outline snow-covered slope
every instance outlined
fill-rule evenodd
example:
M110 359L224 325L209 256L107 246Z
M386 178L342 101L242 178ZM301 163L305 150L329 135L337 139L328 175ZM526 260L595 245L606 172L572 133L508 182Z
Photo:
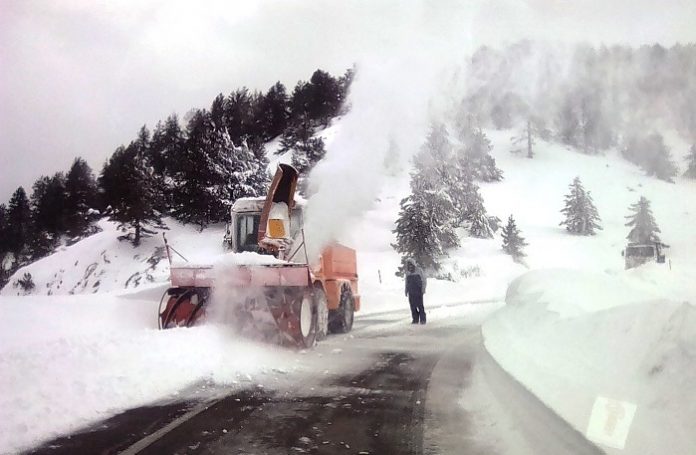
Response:
M169 242L173 246L191 261L204 260L223 253L222 240L225 226L211 226L202 233L192 226L183 226L174 220L166 219L168 229L158 230L154 235L144 238L140 246L135 247L128 241L118 239L122 234L114 222L103 220L99 222L100 232L84 239L49 256L17 270L2 290L0 295L22 295L27 294L46 295L87 294L103 292L115 293L165 284L169 276L169 266L161 233L165 233ZM30 274L35 285L32 291L26 292L16 285L17 280L26 274Z

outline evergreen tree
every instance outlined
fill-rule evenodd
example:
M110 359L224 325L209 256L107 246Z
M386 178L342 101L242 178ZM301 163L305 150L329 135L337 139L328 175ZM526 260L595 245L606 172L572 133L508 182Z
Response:
M502 231L503 245L502 245L504 253L511 255L516 262L526 256L522 249L528 245L523 237L521 237L519 229L517 227L512 215L511 214L506 225Z
M65 232L65 211L66 199L65 178L62 173L57 173L52 177L42 177L35 182L32 189L31 202L30 201L34 229L40 231L48 233L53 237L57 236Z
M213 117L208 120L213 122L213 127L221 130L225 127L231 140L234 145L239 146L244 142L249 140L254 123L254 111L253 96L245 86L232 92L228 97L225 104L225 119L224 124L217 123Z
M457 156L458 160L466 162L474 178L487 182L502 180L503 176L502 172L497 166L495 160L490 154L492 147L490 140L480 128L474 127L471 121L459 124L458 137L462 145L457 152Z
M133 229L133 234L129 236L134 246L138 246L143 236L153 233L151 227L161 227L161 217L156 208L156 199L157 195L154 185L153 168L148 159L149 154L147 148L149 136L146 129L142 129L138 140L133 142L127 147L119 147L104 166L99 181L100 189L109 214L111 219L118 222L121 227L129 227Z
M328 125L331 119L338 114L343 97L340 82L327 72L318 69L312 75L310 79L310 91L311 95L307 107L307 113L310 119L315 121L324 126Z
M565 219L558 225L565 226L567 231L574 234L585 235L594 235L596 229L602 229L599 224L600 220L597 210L593 202L590 192L586 192L579 178L577 176L569 187L570 193L565 196L565 205L561 212L565 215Z
M7 209L5 204L0 204L0 289L5 282L4 279L5 278L4 274L5 270L4 266L5 264L5 259L10 250L8 226Z
M688 164L687 165L687 169L684 174L684 178L685 177L693 179L696 179L696 144L693 144L690 149L689 154L686 159Z
M282 83L278 82L270 88L265 95L261 103L257 112L257 118L263 132L263 140L268 141L278 136L284 132L288 125L289 113L288 97L285 86Z
M52 178L42 177L34 183L30 201L31 211L31 232L29 246L31 257L35 259L42 257L51 252L59 242L60 236L64 231L65 192L64 177L58 172Z
M406 257L413 257L417 263L425 269L435 271L439 269L439 260L446 255L446 249L458 246L458 240L451 222L453 208L446 194L441 191L434 191L423 188L413 190L412 194L400 202L401 208L394 232L396 236L396 243L392 245L395 250Z
M95 180L91 169L83 159L79 157L74 160L65 180L65 227L68 234L73 237L84 235L87 231L93 218L90 211L96 206L96 195L97 193Z
M638 202L631 205L629 209L632 213L625 217L628 220L625 226L632 227L627 237L630 243L643 244L647 244L656 242L660 242L660 238L657 234L661 232L657 225L650 207L650 202L642 195Z
M302 176L307 176L316 163L324 157L326 153L325 146L323 139L319 137L313 137L313 129L309 120L305 117L296 124L288 128L284 133L281 139L279 148L276 154L281 154L291 150L292 154L292 164Z
M30 205L24 189L20 186L13 194L9 202L7 210L7 221L6 240L9 247L9 252L12 253L14 261L13 268L18 267L25 260L30 241L31 227L31 214Z
M170 172L171 179L172 215L181 222L196 224L202 228L215 221L224 207L215 188L220 184L220 179L213 175L214 171L222 167L213 157L213 143L212 139L213 127L208 113L204 110L196 110L187 123L186 133L187 139L179 159L171 162L172 168Z
M470 204L467 212L466 219L470 223L468 231L473 237L482 238L493 238L493 229L490 224L490 220L488 216L481 197L478 191L478 187L474 186L474 202Z
M171 114L166 120L163 125L160 121L155 128L150 142L149 151L150 152L149 161L153 168L153 175L155 191L158 195L156 205L158 210L163 213L167 212L171 209L172 203L172 186L171 177L175 172L178 165L178 161L182 158L184 152L186 141L185 135L180 126L178 118L175 114Z
M534 158L534 147L536 144L536 138L547 139L550 137L550 132L546 128L542 119L538 117L528 117L525 127L515 136L511 137L513 148L510 153L520 153L524 151L529 159Z
M622 153L626 159L642 167L649 176L653 176L666 181L673 182L673 178L677 173L677 168L672 159L669 149L664 142L663 138L660 134L654 133L646 136L642 135L630 135L626 141L626 145Z

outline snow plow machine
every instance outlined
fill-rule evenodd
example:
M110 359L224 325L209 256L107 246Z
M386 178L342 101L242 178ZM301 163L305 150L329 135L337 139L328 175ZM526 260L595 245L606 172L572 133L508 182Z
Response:
M271 342L303 348L309 348L329 333L347 333L352 329L354 312L360 310L360 301L355 250L336 243L330 244L314 262L308 258L303 228L303 203L294 198L299 173L291 166L280 163L266 197L238 199L231 208L231 218L225 237L225 244L231 251L233 260L226 262L224 267L173 262L172 253L176 252L164 239L169 262L171 287L163 295L159 309L159 329L191 326L209 319L218 320L217 314L224 313L224 323L232 324L242 333Z

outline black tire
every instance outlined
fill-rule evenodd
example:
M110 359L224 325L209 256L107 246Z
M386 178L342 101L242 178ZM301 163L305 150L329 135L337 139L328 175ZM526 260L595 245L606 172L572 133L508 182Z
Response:
M352 291L349 285L344 285L341 289L339 308L330 312L329 323L329 329L331 333L347 333L352 330L354 319L354 311L355 303Z

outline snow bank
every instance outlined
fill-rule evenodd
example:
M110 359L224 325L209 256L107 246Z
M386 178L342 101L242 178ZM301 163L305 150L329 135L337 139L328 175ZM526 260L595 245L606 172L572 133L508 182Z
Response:
M696 454L696 433L692 430L696 417L696 368L696 308L692 303L659 299L659 287L647 289L645 281L637 280L632 274L614 275L565 270L540 270L528 273L514 281L508 289L505 307L483 325L485 345L501 365L561 416L583 433L588 428L595 399L603 397L634 404L638 407L623 451L606 446L607 453L644 454L661 454L668 450L672 454ZM649 269L642 271L641 275L649 274Z
M232 385L238 382L256 384L261 374L293 360L291 353L241 340L224 327L211 325L189 329L157 330L157 299L118 298L104 293L96 296L4 297L0 298L0 310L4 316L0 339L0 431L0 453L13 452L27 448L36 443L74 430L127 409L175 396L189 385L205 383Z

